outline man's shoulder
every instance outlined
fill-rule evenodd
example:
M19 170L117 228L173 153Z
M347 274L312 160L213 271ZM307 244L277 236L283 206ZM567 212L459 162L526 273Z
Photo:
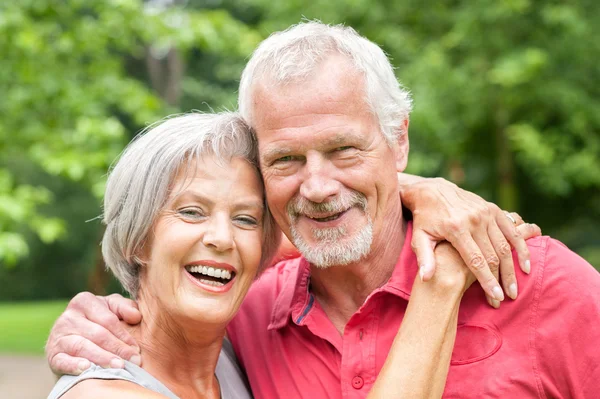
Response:
M527 241L531 257L531 274L527 278L519 280L519 290L523 282L526 301L517 301L527 305L532 316L531 320L535 326L547 328L551 330L572 331L588 323L600 323L600 273L584 259L559 241L550 237L544 236Z
M600 274L592 265L561 242L548 236L541 236L527 241L531 256L531 265L533 281L539 289L544 290L565 291L566 294L573 295L578 295L587 293L600 295Z

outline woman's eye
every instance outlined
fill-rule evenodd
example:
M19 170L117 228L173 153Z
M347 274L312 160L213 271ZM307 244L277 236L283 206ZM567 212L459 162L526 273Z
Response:
M235 218L235 221L243 225L248 226L256 226L258 225L258 221L253 217L249 216L239 216Z
M179 215L180 215L186 218L199 218L203 216L204 216L204 214L202 210L197 208L183 208L185 209L181 209L178 211Z

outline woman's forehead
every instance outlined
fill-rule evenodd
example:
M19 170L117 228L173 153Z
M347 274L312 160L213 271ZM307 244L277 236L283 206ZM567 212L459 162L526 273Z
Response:
M264 190L262 182L262 177L256 167L244 158L234 157L228 160L218 158L212 155L206 156L185 162L178 170L172 182L171 197L177 196L188 190L205 192L207 194L224 195L228 194L244 197L257 197L262 201L264 197Z

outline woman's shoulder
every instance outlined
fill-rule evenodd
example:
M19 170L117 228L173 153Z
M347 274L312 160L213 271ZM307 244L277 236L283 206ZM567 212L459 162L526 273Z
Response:
M168 397L150 390L130 381L122 380L111 380L87 379L78 383L67 391L64 395L59 398L64 399L102 399L106 398L117 399L141 399L145 398L154 399L165 399Z
M47 399L82 398L104 398L109 397L113 399L146 397L155 398L178 398L172 392L157 379L141 368L132 363L126 361L124 369L103 368L93 364L79 376L64 376L60 378Z

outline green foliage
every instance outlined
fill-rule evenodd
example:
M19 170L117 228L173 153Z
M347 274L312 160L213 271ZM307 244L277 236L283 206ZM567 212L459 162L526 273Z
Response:
M51 302L0 303L0 353L4 353L43 354L46 340L50 330L55 320L64 310L66 306L66 301L53 301Z

